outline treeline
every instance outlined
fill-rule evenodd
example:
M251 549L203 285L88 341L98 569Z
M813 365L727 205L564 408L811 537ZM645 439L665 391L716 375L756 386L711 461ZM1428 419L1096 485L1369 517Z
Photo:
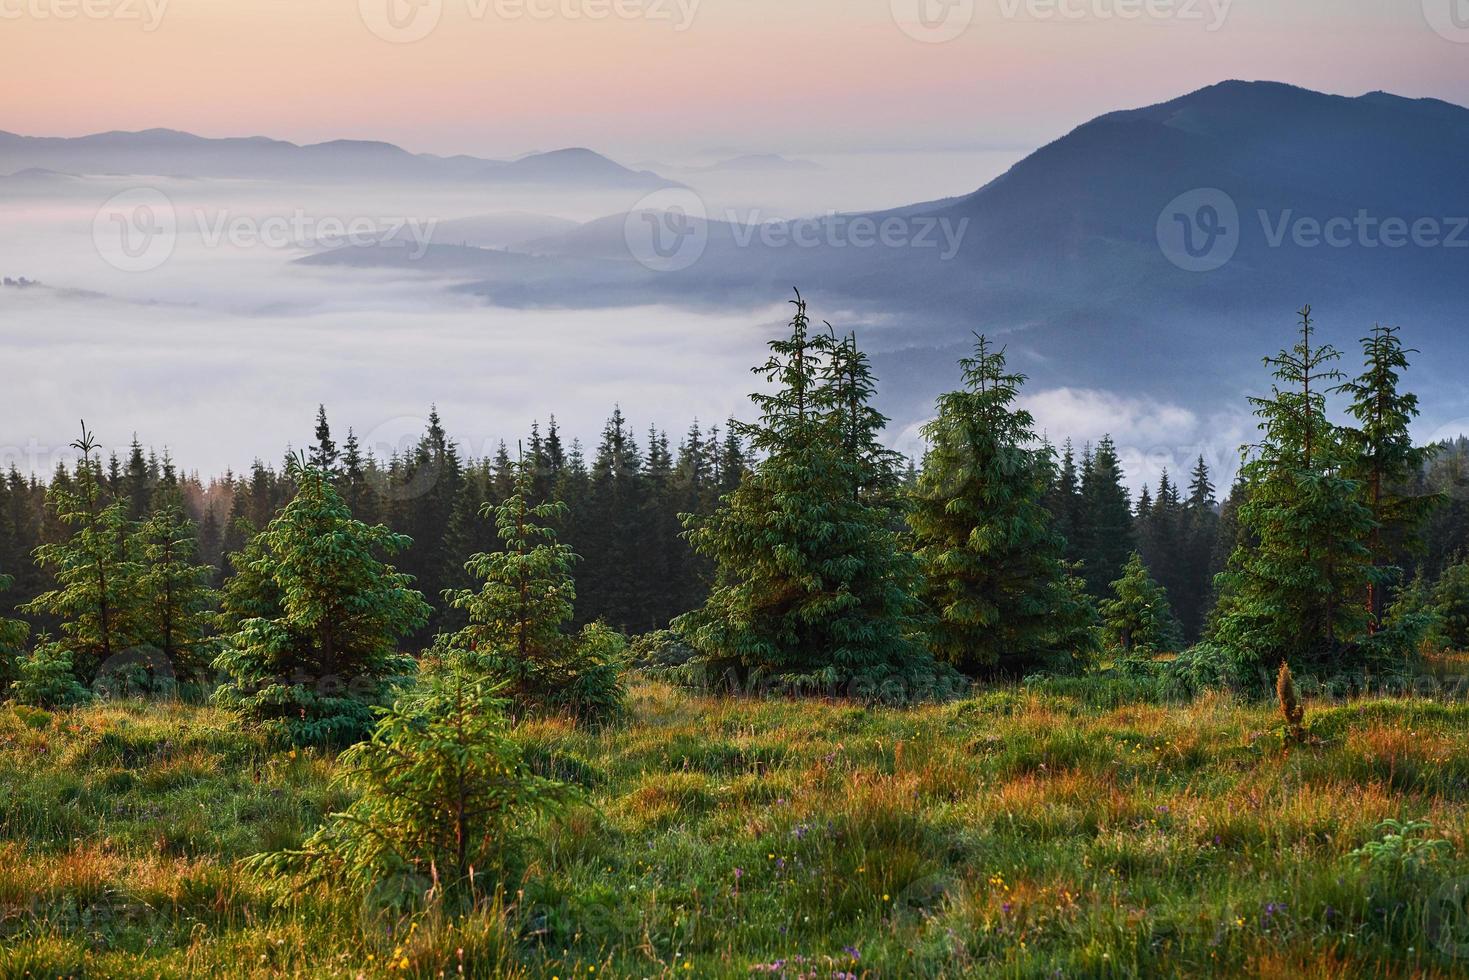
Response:
M382 523L413 541L396 562L434 606L430 622L413 633L415 643L462 622L442 593L468 586L464 558L495 545L495 529L479 512L511 497L522 461L532 475L529 495L534 502L558 499L567 506L557 531L578 556L577 624L599 620L633 634L657 628L703 601L709 570L681 538L680 514L711 512L720 497L736 486L750 463L747 447L731 426L690 425L674 447L667 433L652 427L639 438L619 409L611 414L590 456L576 439L565 443L553 415L544 433L536 423L522 440L500 443L493 457L466 458L433 409L417 443L382 460L364 449L351 429L338 443L323 406L305 450L310 463L325 471L355 517L369 524ZM121 519L139 525L165 500L176 502L193 525L191 557L212 568L210 583L218 589L235 570L229 560L292 499L298 488L287 459L278 468L257 459L248 473L201 481L197 475L181 475L168 454L145 450L135 437L126 455L93 460L100 505L121 504ZM83 468L80 460L71 468L60 462L47 483L11 468L0 488L0 570L13 576L12 589L0 595L0 611L27 619L37 629L54 631L60 623L43 613L25 613L18 607L55 585L51 569L35 560L36 548L64 541L71 532L58 518L54 498L75 489Z
M392 543L392 574L427 601L394 642L411 651L472 626L473 557L498 553L505 534L489 516L505 505L549 508L546 528L575 570L574 602L558 587L570 627L598 622L625 635L662 632L640 647L645 664L800 689L873 681L911 686L1084 666L1102 644L1123 655L1189 650L1179 661L1197 680L1284 659L1313 668L1401 656L1431 630L1424 610L1452 605L1469 528L1464 479L1469 443L1415 447L1408 433L1418 402L1398 385L1411 353L1389 327L1362 339L1363 370L1349 377L1338 369L1339 351L1317 341L1307 308L1295 344L1267 362L1276 372L1272 393L1252 400L1261 431L1222 507L1202 456L1182 484L1168 474L1132 501L1113 440L1055 451L1018 403L1025 380L983 336L960 366L962 385L939 398L921 467L884 447L885 418L871 406L877 383L854 338L812 328L799 298L790 331L757 369L772 393L752 395L760 418L707 430L694 423L675 446L655 427L640 441L615 410L592 453L564 440L554 419L486 459L465 458L434 411L416 444L383 460L365 451L350 428L339 444L323 407L304 451L277 469L258 460L247 474L203 482L135 441L126 455L103 460L85 432L75 466L59 465L46 483L11 469L0 490L1 644L19 652L25 633L63 639L37 648L72 655L72 672L85 683L118 646L159 651L170 664L201 671L217 664L217 622L244 623L247 610L217 618L218 594L245 576L252 545L300 499L302 473L311 473L361 538ZM1332 422L1332 400L1351 423Z

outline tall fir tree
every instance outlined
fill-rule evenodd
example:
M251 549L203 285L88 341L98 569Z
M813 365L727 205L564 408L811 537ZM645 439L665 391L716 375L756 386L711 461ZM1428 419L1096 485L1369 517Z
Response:
M128 461L122 485L122 492L127 500L127 516L130 521L140 521L147 515L153 483L150 472L149 462L135 432L130 445Z
M664 625L651 620L640 606L638 580L646 571L648 557L643 525L642 500L644 494L643 455L620 408L607 420L591 469L586 499L574 522L571 542L583 557L582 600L578 618L583 621L602 619L620 629L638 632Z
M332 437L331 431L324 405L319 405L316 420L314 433L315 441L309 453L309 461L311 465L333 475L337 474L339 453L335 442Z
M1362 639L1367 619L1361 598L1373 573L1367 541L1374 525L1370 509L1360 499L1360 484L1345 474L1351 460L1340 433L1327 416L1326 393L1342 374L1332 366L1341 356L1335 348L1315 342L1309 305L1300 311L1299 339L1294 346L1265 361L1276 379L1270 397L1251 397L1262 438L1241 467L1248 494L1237 512L1242 539L1220 578L1221 606L1213 637L1247 670L1265 670L1284 660L1301 666L1339 666L1347 645Z
M1087 607L1076 599L1063 558L1064 540L1055 530L1043 502L1053 476L1053 453L1037 439L1031 414L1015 405L1025 376L1007 370L1005 353L979 335L973 355L960 361L965 386L939 397L937 417L923 429L929 445L908 519L923 573L923 598L934 616L929 643L936 655L971 676L1018 676L1041 667L1064 669L1076 666L1089 651L1072 645L1087 625Z
M1393 565L1393 555L1412 548L1429 513L1440 499L1436 494L1412 491L1411 485L1433 455L1432 447L1416 447L1408 428L1419 413L1417 396L1399 390L1400 373L1409 367L1408 354L1417 352L1404 348L1396 327L1378 325L1361 342L1365 365L1362 374L1338 388L1352 398L1348 411L1357 424L1344 430L1345 449L1350 455L1342 472L1357 481L1373 522L1368 545L1375 574L1368 576L1364 600L1370 630L1377 631L1386 606L1386 585L1402 575Z
M1052 518L1053 528L1065 540L1064 557L1071 562L1080 561L1081 523L1081 492L1080 479L1075 452L1072 442L1069 438L1063 443L1059 465L1053 469L1053 475L1045 499L1045 505Z
M870 456L850 452L847 404L844 390L829 374L831 339L811 332L805 302L797 295L789 336L769 342L770 358L755 370L774 390L750 396L761 413L758 425L735 424L736 436L747 435L760 460L710 517L687 516L691 544L717 566L716 584L705 606L677 619L674 626L700 653L702 666L715 676L790 690L854 691L863 696L912 697L927 693L946 677L923 648L919 635L916 565L898 546L889 508L853 496L853 487L878 486L884 475L873 470ZM858 410L866 419L867 398L858 394Z
M1109 435L1104 437L1088 455L1081 482L1080 555L1087 587L1094 597L1101 598L1108 594L1111 582L1119 577L1135 546L1132 510L1115 444Z
M1200 637L1213 603L1213 577L1221 569L1214 565L1214 551L1219 532L1220 517L1213 484L1207 464L1201 453L1190 475L1189 494L1183 505L1180 583L1175 592L1170 594L1186 640L1193 641Z

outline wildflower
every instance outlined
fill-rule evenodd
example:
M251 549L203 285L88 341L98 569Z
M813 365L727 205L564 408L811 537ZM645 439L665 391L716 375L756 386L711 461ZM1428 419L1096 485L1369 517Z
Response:
M843 947L843 951L853 960L860 961L861 957L859 951L856 947L849 945Z

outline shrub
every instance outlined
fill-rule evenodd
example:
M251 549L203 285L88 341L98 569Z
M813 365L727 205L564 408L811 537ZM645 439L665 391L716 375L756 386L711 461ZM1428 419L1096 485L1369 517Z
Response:
M639 670L655 672L677 669L685 666L698 656L698 652L677 632L670 630L658 630L635 637L629 645L629 655L632 667Z
M549 706L566 710L579 719L605 721L621 715L625 708L627 693L625 681L627 641L623 635L600 622L585 625L573 645L565 679L553 689L548 699Z
M407 905L427 896L459 909L474 905L481 896L491 897L521 870L523 854L532 840L531 817L558 809L574 796L569 786L533 774L509 734L501 687L482 675L454 666L424 677L384 712L372 738L341 754L342 780L362 794L346 811L333 814L301 848L249 858L246 865L275 878L300 873L308 883L341 883L383 905Z
M1431 607L1435 621L1435 637L1447 648L1458 651L1469 650L1469 563L1460 563L1446 568L1431 591Z
M30 655L19 658L17 665L18 679L11 685L11 692L15 700L25 705L44 708L66 707L91 700L92 693L75 679L72 653L57 643L42 642Z

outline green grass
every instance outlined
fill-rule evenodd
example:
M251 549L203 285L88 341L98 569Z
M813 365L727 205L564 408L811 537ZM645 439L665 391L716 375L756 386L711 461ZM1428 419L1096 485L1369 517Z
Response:
M1308 706L1311 744L1285 747L1272 708L1211 696L1181 707L1134 702L1073 688L994 690L961 702L900 711L829 702L700 698L651 682L636 683L628 722L597 733L555 719L529 723L517 733L538 770L581 785L592 803L537 829L542 845L519 887L470 920L394 919L353 897L330 891L293 894L239 872L236 858L296 844L347 797L329 785L334 763L326 754L274 751L216 709L120 701L50 716L0 706L0 976L323 976L734 977L823 977L1237 975L1287 977L1456 976L1469 970L1440 946L1468 940L1425 924L1424 906L1444 882L1469 874L1469 706L1408 699ZM1387 818L1426 820L1452 850L1422 871L1352 857Z

